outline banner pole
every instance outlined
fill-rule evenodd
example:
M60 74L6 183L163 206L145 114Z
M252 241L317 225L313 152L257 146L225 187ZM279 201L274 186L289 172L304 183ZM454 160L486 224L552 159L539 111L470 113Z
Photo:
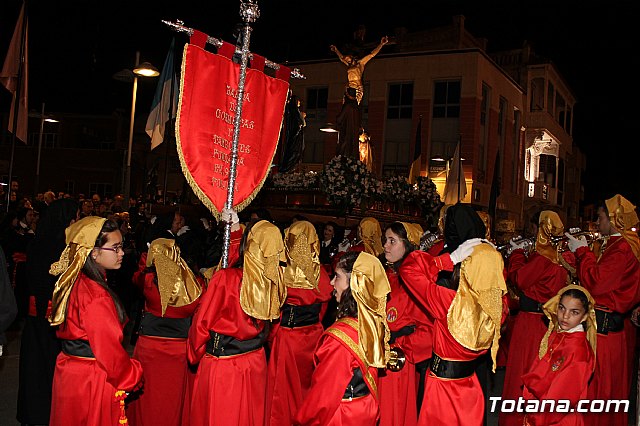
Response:
M230 210L233 206L233 201L236 177L238 157L238 148L242 110L244 97L245 81L249 50L250 37L252 29L250 25L259 17L259 12L257 0L241 0L240 13L244 23L241 35L242 41L240 68L236 106L234 121L234 129L229 170L229 175L225 208ZM228 266L228 254L230 243L231 224L229 221L225 226L223 244L223 249L221 262L224 269Z

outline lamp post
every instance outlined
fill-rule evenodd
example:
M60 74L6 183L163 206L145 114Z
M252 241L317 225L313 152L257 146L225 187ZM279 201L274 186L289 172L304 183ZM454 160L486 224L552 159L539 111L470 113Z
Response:
M38 148L36 169L35 184L34 191L34 195L37 195L39 188L40 173L41 155L43 137L44 125L45 121L46 122L56 123L60 121L45 115L45 102L42 103L41 113L39 116L40 120L40 124L38 144Z
M140 52L136 51L135 67L132 72L133 76L132 104L131 108L130 121L128 140L127 157L123 193L125 206L129 206L131 179L131 162L135 113L137 90L138 76L147 77L156 77L159 75L159 71L154 66L147 62L139 64Z

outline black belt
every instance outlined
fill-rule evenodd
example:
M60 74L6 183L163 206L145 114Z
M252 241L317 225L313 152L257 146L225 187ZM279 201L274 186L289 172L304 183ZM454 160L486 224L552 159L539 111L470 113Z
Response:
M363 377L363 375L360 366L353 371L353 375L349 383L346 388L342 399L349 399L366 396L371 393Z
M442 359L441 357L434 353L432 354L430 370L433 374L439 378L448 379L460 379L469 377L473 375L477 366L477 360L467 361L455 361Z
M88 341L79 339L75 340L66 340L62 339L61 342L62 350L65 354L78 357L87 358L95 358L95 355L93 353Z
M415 332L416 326L414 325L407 325L409 326L405 326L400 329L396 331L391 331L390 336L389 344L393 344L397 338L404 336L407 336Z
M523 294L519 295L519 306L520 310L526 312L539 313L543 313L542 306L543 304Z
M190 325L191 325L191 318L174 318L158 317L151 313L144 311L142 319L138 331L139 335L173 338L187 338Z
M597 328L597 333L599 334L606 335L610 332L621 332L624 328L624 320L622 314L615 312L609 312L598 309L595 309Z
M206 352L209 354L217 357L237 355L253 351L261 348L264 343L264 329L259 335L254 338L246 340L238 340L231 336L224 335L210 330L211 339L206 343Z
M281 315L280 326L292 328L307 326L319 323L320 321L319 317L321 309L321 303L315 303L317 304L299 306L288 304L284 304L281 311Z

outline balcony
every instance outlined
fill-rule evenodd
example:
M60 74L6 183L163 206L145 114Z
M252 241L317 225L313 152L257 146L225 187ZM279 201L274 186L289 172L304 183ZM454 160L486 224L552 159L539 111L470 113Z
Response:
M558 204L558 192L557 188L552 188L549 184L542 182L527 182L527 197L531 200L541 201L548 204L554 205Z

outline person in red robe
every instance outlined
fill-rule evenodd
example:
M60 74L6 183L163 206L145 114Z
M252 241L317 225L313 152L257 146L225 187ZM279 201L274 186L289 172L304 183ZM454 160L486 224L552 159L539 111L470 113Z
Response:
M132 358L139 360L143 368L145 380L144 391L126 409L131 426L157 425L174 426L188 425L190 388L193 378L188 366L186 341L192 317L202 292L202 285L181 256L181 251L174 239L158 238L151 242L148 252L143 253L140 259L140 269L134 273L132 281L141 291L145 299L144 311L138 331L138 338Z
M190 364L198 364L191 401L190 425L234 425L263 426L265 421L265 406L267 375L267 366L264 345L268 332L266 324L280 316L280 308L286 297L279 261L285 261L284 247L280 230L267 220L252 222L246 227L242 238L238 260L228 268L218 270L213 275L194 315L187 342L187 354ZM238 221L235 213L232 222Z
M413 296L434 317L433 338L433 352L425 386L425 393L418 421L418 425L483 425L485 399L475 369L489 350L495 372L495 361L500 335L500 327L506 316L506 287L503 274L503 258L491 243L480 240L485 237L485 227L477 213L468 205L458 203L447 210L445 228L445 253L436 258L421 250L411 251L400 268L400 275Z
M639 223L634 204L618 194L603 203L598 209L598 230L605 241L598 247L595 243L593 252L584 237L577 239L567 234L569 249L575 253L577 264L577 274L581 284L591 293L596 302L596 317L598 324L596 367L593 379L589 386L588 399L616 400L629 400L632 371L632 361L629 357L627 333L634 333L633 329L624 326L625 318L640 301L640 241L634 228ZM585 417L585 423L589 425L626 426L628 422L628 413L620 412L592 413Z
M391 333L390 344L393 350L405 355L405 363L398 369L395 365L380 373L380 425L416 425L418 417L418 392L425 387L418 384L420 376L416 374L416 363L425 361L432 356L432 330L433 319L429 317L425 309L418 305L407 289L405 284L397 272L407 255L418 248L422 231L419 225L402 222L393 222L385 230L384 258L387 264L386 272L391 286L391 295L387 303L387 320Z
M527 412L524 418L524 425L548 425L579 426L584 424L583 413L578 412L578 401L586 399L588 384L595 367L596 323L594 301L588 291L581 286L569 285L559 290L557 295L548 300L542 308L549 321L548 330L541 340L539 352L529 370L521 377L524 385L522 396L527 402L527 406L532 408L531 412ZM560 400L569 401L569 407L558 411L559 405L552 410L548 407L543 410L543 401L554 401L557 405ZM536 403L540 408L534 411Z
M62 351L57 358L53 382L50 425L104 425L114 426L127 423L124 406L125 393L138 389L141 385L143 371L140 362L130 358L122 345L124 325L126 321L125 311L106 281L106 270L120 268L123 258L122 235L116 222L95 216L88 216L69 226L65 231L67 245L58 262L52 264L50 272L55 275L61 275L55 285L52 300L52 310L49 320L52 326L58 326L57 335L61 341Z
M531 366L538 353L538 343L546 333L547 327L543 321L542 305L566 285L569 278L569 272L563 265L563 261L575 265L575 258L570 252L560 253L550 237L562 237L564 233L564 226L558 214L552 211L542 211L539 216L539 223L534 250L530 255L522 248L515 248L508 257L507 279L518 296L519 309L513 320L502 395L502 400L513 400L522 395L522 376ZM519 426L523 424L524 413L500 411L499 416L500 426ZM519 244L511 241L512 247L521 247L523 243ZM568 256L568 260L560 256Z
M279 426L291 424L311 384L311 379L314 368L313 353L324 331L321 320L324 316L333 289L330 283L330 279L325 269L321 267L319 260L319 241L314 225L305 220L298 220L286 229L284 239L287 262L283 269L283 278L287 291L287 297L281 309L280 319L272 324L270 339L271 348L268 362L267 403L267 425Z
M376 257L364 252L346 252L337 264L332 284L338 304L337 320L324 333L314 354L315 369L313 373L311 386L294 421L293 425L341 425L376 426L379 417L377 369L385 366L389 357L389 331L385 317L387 296L391 289L381 263Z

